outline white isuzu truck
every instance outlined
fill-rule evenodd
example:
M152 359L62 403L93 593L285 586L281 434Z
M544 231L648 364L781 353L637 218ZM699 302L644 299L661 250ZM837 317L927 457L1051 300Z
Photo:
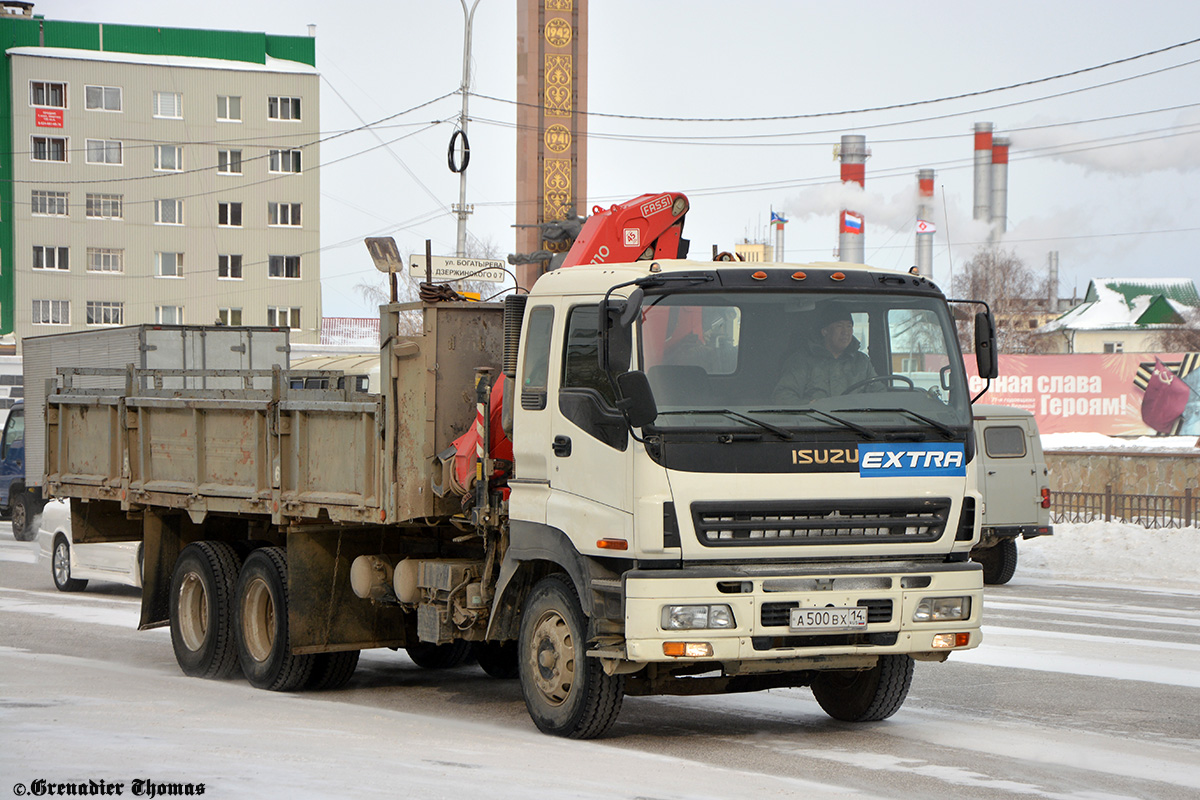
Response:
M915 661L937 662L979 644L983 575L969 557L980 536L981 497L968 473L978 451L962 358L946 297L925 277L846 264L747 264L655 258L653 246L642 260L556 269L504 305L451 302L383 306L379 392L303 387L277 367L270 389L160 389L164 370L129 369L123 389L87 388L88 370L77 370L47 399L47 490L71 499L75 541L145 540L142 627L169 625L177 661L186 674L214 678L240 670L254 686L275 690L336 687L349 680L362 648L405 648L421 667L447 667L473 655L495 677L519 677L530 717L546 733L588 739L611 729L625 695L713 693L808 685L825 711L841 720L876 721L897 712L907 694ZM803 402L774 399L789 355L820 340L819 320L834 312L849 323L870 375L837 393ZM995 375L990 316L976 316L980 375Z

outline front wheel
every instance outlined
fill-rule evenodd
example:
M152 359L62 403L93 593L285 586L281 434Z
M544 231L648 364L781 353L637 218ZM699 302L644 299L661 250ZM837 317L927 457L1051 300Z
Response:
M991 547L972 554L972 559L981 564L983 572L984 583L990 585L1003 585L1010 581L1015 573L1018 560L1018 552L1015 538L1005 538Z
M552 575L543 579L533 588L522 613L518 645L518 664L520 681L527 709L536 726L545 733L576 739L591 739L604 735L614 724L621 708L624 691L624 677L606 675L598 658L587 657L587 620L582 611L577 593L568 579L560 575Z
M37 500L22 488L14 491L10 497L12 530L14 538L19 541L31 541L36 538L37 530L37 520L40 516L41 510Z
M52 574L57 590L65 592L75 592L85 590L88 580L75 579L71 577L70 556L70 547L65 537L60 535L55 540L52 556Z
M914 663L910 655L880 655L875 666L867 670L837 670L820 672L811 685L813 694L824 711L835 719L851 722L862 722L883 720L895 714L903 704L911 685Z

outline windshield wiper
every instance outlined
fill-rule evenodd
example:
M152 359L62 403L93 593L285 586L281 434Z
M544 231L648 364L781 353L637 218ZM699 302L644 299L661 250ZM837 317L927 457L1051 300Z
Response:
M676 414L683 415L717 414L749 423L778 436L783 440L790 441L794 439L792 433L785 429L738 412L727 409L692 409L688 410L676 410L659 412L667 416Z
M817 409L807 408L799 409L768 409L756 410L756 413L794 413L817 416L858 433L866 438L874 440L879 438L879 433L874 430L826 412Z
M957 435L956 431L950 426L919 413L906 408L869 408L867 409L855 409L856 411L871 412L883 412L902 413L927 424L937 429L948 437L953 437Z

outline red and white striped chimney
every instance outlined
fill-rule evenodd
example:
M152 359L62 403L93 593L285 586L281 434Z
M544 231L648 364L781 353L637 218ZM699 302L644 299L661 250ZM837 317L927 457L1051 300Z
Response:
M991 160L991 200L990 219L993 224L994 236L1004 232L1006 228L1007 216L1007 193L1009 150L1011 143L1009 137L994 136Z
M991 222L992 178L993 125L989 122L982 122L974 124L974 198L973 219Z
M865 221L861 213L844 208L840 212L839 227L839 261L863 264L865 257L864 237ZM869 154L866 145L866 137L862 135L842 135L839 151L841 166L841 182L846 183L855 183L861 187L865 187L865 162Z
M932 254L934 227L932 220L935 170L926 168L918 171L918 191L917 224L915 251L915 264L920 275L932 278Z

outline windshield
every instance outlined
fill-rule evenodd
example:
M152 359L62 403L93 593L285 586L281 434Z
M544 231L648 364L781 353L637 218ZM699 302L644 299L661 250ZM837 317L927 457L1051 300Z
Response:
M645 297L639 330L639 366L647 374L659 411L654 429L752 430L767 436L786 437L790 432L841 430L868 440L900 431L940 437L962 436L971 419L962 359L945 301L929 295L776 292L715 293L681 291Z

